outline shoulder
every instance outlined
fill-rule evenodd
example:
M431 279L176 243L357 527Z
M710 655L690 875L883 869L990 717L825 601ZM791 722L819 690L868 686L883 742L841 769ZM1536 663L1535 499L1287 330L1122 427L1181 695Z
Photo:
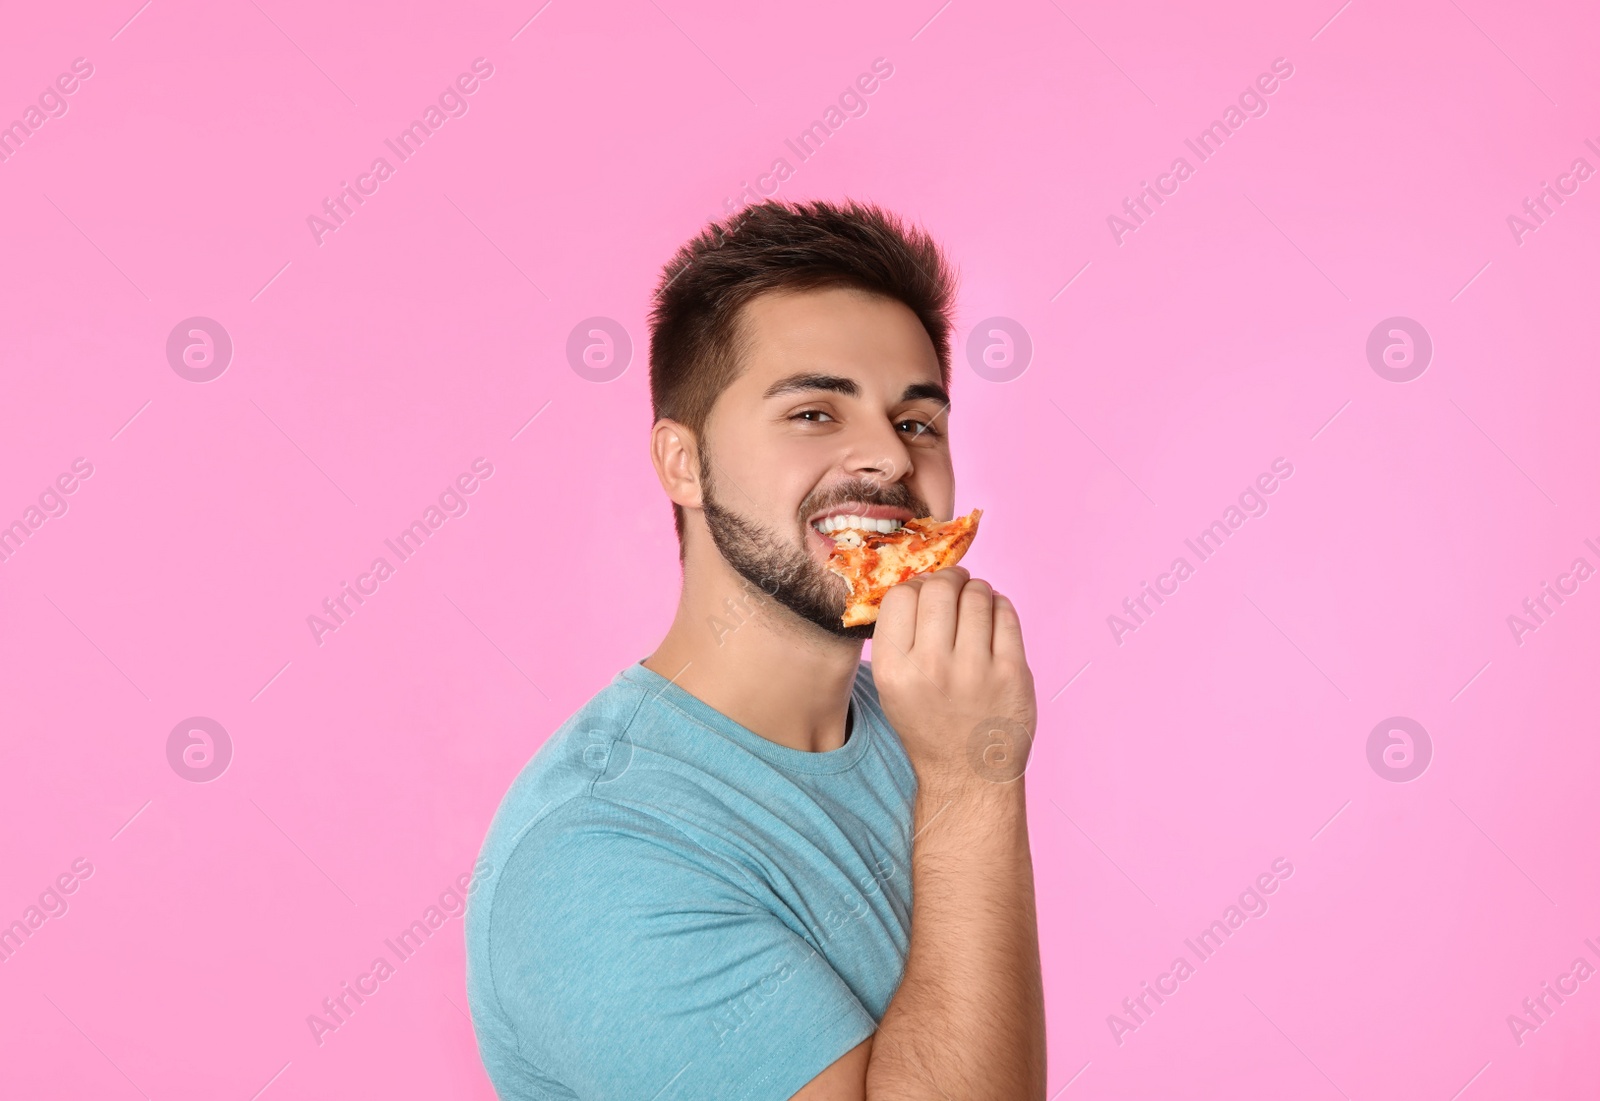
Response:
M490 842L502 834L519 832L544 811L588 790L624 762L611 759L618 745L627 743L645 702L646 692L620 675L598 691L549 735L518 773L504 795L490 830Z
M637 866L678 860L684 852L695 849L692 843L661 817L606 799L602 794L574 793L556 805L544 808L500 848L500 887L509 880L526 879L535 871L539 882L548 886L570 876L584 874L598 862L613 868L627 862Z
M663 806L636 806L633 799L611 799L612 784L596 785L592 791L573 792L528 818L515 832L502 835L496 844L485 847L486 881L484 925L499 946L519 940L538 926L547 931L563 927L580 936L597 924L636 919L646 922L690 899L744 906L754 901L747 870L694 839L685 799L665 784L651 784L662 796Z
M619 768L625 768L629 733L643 699L643 691L619 677L606 685L550 734L514 776L495 810L481 846L479 862L490 867L485 903L491 905L506 877L506 871L520 851L536 847L560 847L574 836L581 836L587 828L600 829L607 820L604 800L589 797L598 782Z

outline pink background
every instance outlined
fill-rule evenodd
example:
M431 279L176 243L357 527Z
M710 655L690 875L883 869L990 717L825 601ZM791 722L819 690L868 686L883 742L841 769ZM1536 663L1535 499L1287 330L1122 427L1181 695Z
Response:
M321 1046L305 1020L471 866L497 799L540 742L618 669L650 652L673 610L677 565L669 511L647 462L646 313L656 274L673 249L781 156L795 169L779 196L873 199L929 227L962 269L954 379L959 509L985 508L985 531L966 563L1017 599L1039 688L1042 731L1028 779L1047 987L1051 1094L1071 1098L1581 1098L1600 1077L1600 982L1592 979L1520 1044L1506 1018L1600 945L1595 663L1600 581L1591 579L1520 641L1506 619L1581 556L1600 568L1594 378L1600 178L1588 181L1520 244L1506 217L1600 142L1596 17L1585 4L1423 0L1126 7L1043 0L756 8L680 1L453 6L126 1L8 13L0 40L0 123L21 114L79 56L95 71L0 167L5 320L0 329L0 523L11 524L81 456L94 471L1 567L0 922L17 920L64 874L69 902L0 966L0 1096L122 1098L492 1097L465 1013L460 921L452 921ZM450 121L319 246L306 221L479 56L495 67ZM1279 456L1295 471L1223 548L1120 645L1106 619L1160 573ZM1135 1031L1116 1037L1107 1021L1280 856L1295 868L1269 902ZM482 456L495 474L319 646L306 620ZM203 385L180 378L165 356L169 332L194 315L220 322L235 346L226 372ZM601 385L570 368L567 336L589 316L616 318L634 341L626 372ZM1393 315L1421 324L1435 354L1414 382L1386 382L1366 359L1368 333ZM1033 355L1014 382L986 382L968 363L968 334L997 315L1030 333ZM168 733L193 715L225 727L234 755L220 778L194 783L168 762ZM1419 778L1395 783L1367 761L1368 732L1394 715L1427 729L1433 756ZM1184 146L1280 56L1295 70L1205 164ZM881 56L894 72L807 162L785 146ZM1106 218L1180 155L1195 173L1120 245Z

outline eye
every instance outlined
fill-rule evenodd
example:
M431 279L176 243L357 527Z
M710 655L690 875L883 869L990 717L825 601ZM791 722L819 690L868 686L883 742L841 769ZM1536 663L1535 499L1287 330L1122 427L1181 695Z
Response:
M825 418L829 420L833 419L830 414L822 410L816 409L809 409L797 412L789 417L790 420L796 420L809 419L809 423L822 423L822 421L813 418Z
M913 438L924 436L937 437L941 434L931 421L924 421L914 418L905 418L895 424L898 430L910 432Z

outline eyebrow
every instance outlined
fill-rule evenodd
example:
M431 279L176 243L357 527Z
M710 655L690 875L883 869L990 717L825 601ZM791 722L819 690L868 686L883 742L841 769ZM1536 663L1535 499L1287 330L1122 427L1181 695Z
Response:
M817 373L800 373L783 378L769 386L762 398L771 398L793 393L815 391L835 392L850 397L859 397L862 389L855 381L847 377ZM910 384L902 394L900 400L906 402L925 399L940 402L942 406L948 407L950 403L948 392L939 384L928 382Z
M911 385L906 388L901 397L902 402L925 399L940 402L943 408L948 409L950 402L948 392L941 386L937 384L924 382Z

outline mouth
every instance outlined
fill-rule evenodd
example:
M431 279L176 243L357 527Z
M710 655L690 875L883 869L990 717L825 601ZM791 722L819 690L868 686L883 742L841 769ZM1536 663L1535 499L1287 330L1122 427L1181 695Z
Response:
M858 542L860 536L852 533L871 534L888 534L900 529L914 517L909 510L890 506L870 505L860 501L849 501L815 514L808 521L809 526L831 550L834 543L842 541L852 545Z

